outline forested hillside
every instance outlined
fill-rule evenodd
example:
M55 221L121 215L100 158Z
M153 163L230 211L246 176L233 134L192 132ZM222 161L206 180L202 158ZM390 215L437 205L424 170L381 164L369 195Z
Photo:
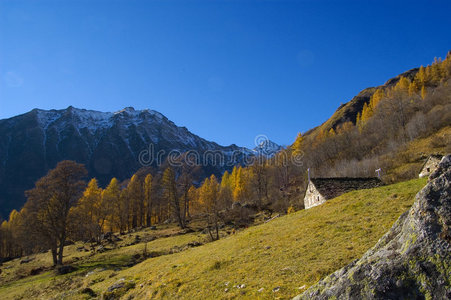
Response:
M383 168L385 181L397 181L415 177L422 162L427 155L434 152L445 153L450 151L451 99L450 74L451 64L451 52L445 60L437 59L429 66L411 70L376 88L367 89L341 108L324 124L307 133L304 137L300 136L293 146L306 154L305 161L317 176L373 176L375 168Z

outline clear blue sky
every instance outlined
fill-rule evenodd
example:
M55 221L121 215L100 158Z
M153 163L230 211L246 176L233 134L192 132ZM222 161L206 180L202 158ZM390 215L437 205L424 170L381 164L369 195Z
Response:
M224 145L234 143L252 148L255 135L265 134L279 144L290 144L299 131L305 131L324 122L342 102L347 102L363 88L383 84L387 79L413 67L429 64L435 56L443 58L451 47L451 1L282 1L188 1L17 1L0 0L0 118L6 118L26 112L36 107L45 109L75 107L106 111L116 111L130 105L138 109L150 108L161 112L180 126L185 126L195 134Z

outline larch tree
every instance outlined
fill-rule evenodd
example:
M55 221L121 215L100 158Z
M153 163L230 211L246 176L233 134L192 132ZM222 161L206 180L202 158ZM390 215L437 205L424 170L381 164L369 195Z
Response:
M422 65L419 69L419 70L415 76L415 79L414 79L417 83L418 86L423 86L428 83L428 80L425 68Z
M268 170L267 165L265 160L261 158L256 158L253 163L250 167L249 166L252 180L251 185L255 190L256 196L256 205L260 210L268 201Z
M129 200L131 205L129 212L131 216L131 228L135 228L139 226L142 226L144 206L143 196L142 189L142 185L138 177L135 173L132 177L127 187Z
M87 187L82 196L79 200L76 206L72 207L70 211L72 224L71 229L73 235L78 239L86 240L92 238L99 239L101 231L99 220L101 213L102 205L101 207L102 189L98 187L97 179L93 178L89 182Z
M421 98L424 100L425 99L427 94L425 86L422 86L421 91Z
M153 200L153 181L152 183L153 178L151 174L147 174L145 178L144 183L144 196L145 208L146 222L146 226L151 226L152 224L152 220Z
M188 195L189 189L191 187L192 183L192 177L188 170L185 168L180 175L177 181L182 199L182 201L181 206L183 219L185 220L190 217L189 208L190 210L190 203Z
M219 194L220 201L224 203L228 207L232 205L233 201L233 193L232 182L232 178L229 172L225 171L222 177L220 185Z
M180 203L177 191L176 181L174 171L169 167L164 171L162 180L164 197L171 207L172 213L176 219L181 229L185 228L185 224L184 219L181 212Z
M116 178L112 178L108 185L102 193L102 205L104 206L105 214L107 225L110 229L110 231L113 231L113 226L117 223L116 219L119 214L115 213L120 211L120 192L119 183Z
M207 214L208 226L208 231L212 240L219 240L219 223L221 218L220 213L221 209L224 209L224 203L220 203L219 192L219 184L215 176L211 174L210 178L205 179L203 184L200 189L200 196L199 194L200 201L205 213ZM213 235L212 229L215 231Z
M119 197L119 204L115 209L115 214L117 214L117 216L118 224L120 232L125 232L127 229L130 230L129 213L130 207L130 203L128 194L128 190L126 187L121 190Z
M193 185L192 184L188 191L188 196L191 209L191 213L194 214L199 212L199 208L197 205L199 201L198 189Z

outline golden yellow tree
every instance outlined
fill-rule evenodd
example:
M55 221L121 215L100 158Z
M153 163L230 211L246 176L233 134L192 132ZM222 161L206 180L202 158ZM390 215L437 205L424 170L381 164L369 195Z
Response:
M135 173L131 178L129 183L127 186L128 195L130 204L130 209L129 213L131 217L131 228L135 228L139 226L142 226L144 207L143 195L142 190L142 185L138 177Z
M101 201L102 197L102 189L98 187L97 179L93 178L90 181L82 196L78 202L77 206L73 207L70 212L72 216L72 233L76 238L83 239L99 238L102 229L99 223L100 210L102 209Z
M120 229L120 222L119 217L121 212L120 193L121 193L118 180L116 178L112 178L110 182L106 188L102 193L102 204L108 207L107 212L107 222L109 227L112 232L115 225L119 231Z
M175 178L175 174L172 168L168 168L164 171L162 180L163 182L163 188L164 196L166 200L172 208L172 212L178 223L181 228L185 228L185 222L184 217L181 210L180 202L177 190L176 182Z
M412 81L409 86L408 92L409 96L411 96L415 95L418 91L418 87L415 81Z
M149 174L145 177L144 184L144 201L146 220L146 226L151 226L152 224L152 219L153 189L153 184L152 182L153 178L151 174Z
M426 71L424 67L422 65L419 69L419 70L415 76L415 81L416 81L418 86L423 86L428 83L426 82L428 81Z
M395 87L395 90L407 93L409 89L410 81L405 77L401 76L398 82Z
M425 99L425 98L427 94L425 86L422 86L421 91L421 98L424 99Z

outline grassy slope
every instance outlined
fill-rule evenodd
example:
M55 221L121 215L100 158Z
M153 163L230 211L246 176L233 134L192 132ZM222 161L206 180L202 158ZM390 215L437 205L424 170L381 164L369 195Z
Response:
M149 259L133 267L116 271L109 269L97 272L87 277L75 274L56 277L46 274L26 278L0 288L0 298L4 299L11 298L15 295L48 297L52 296L85 297L78 291L88 286L100 295L107 288L122 278L134 280L136 287L128 291L130 295L141 297L197 299L246 298L287 298L297 294L323 277L359 257L369 248L391 227L393 223L413 202L414 196L427 181L423 179L405 182L376 189L351 192L329 201L323 205L276 219L268 223L253 227L218 241L178 253ZM148 242L148 248L151 252L156 247L167 248L183 239L194 239L199 237L193 234L186 237L180 236ZM120 253L106 252L101 260L117 259ZM241 289L236 288L237 283L246 285ZM279 286L280 290L274 293L272 289ZM128 251L124 248L116 251ZM94 256L93 261L100 258Z
M142 254L144 249L144 243L128 246L123 246L135 240L136 235L143 237L173 234L180 230L173 228L163 228L157 232L147 230L136 233L122 236L121 248L114 249L106 252L96 254L92 257L90 252L77 252L76 248L82 246L89 248L81 243L65 247L65 251L64 260L66 264L71 264L77 268L77 272L62 276L55 276L50 267L52 263L50 253L42 253L30 256L34 259L29 263L21 265L19 259L4 263L1 268L2 270L0 277L0 299L4 299L27 298L27 297L47 299L57 295L61 295L67 292L71 289L83 287L91 284L92 282L102 280L112 274L116 274L117 270L125 268L133 261L133 255ZM204 238L195 233L179 235L167 237L163 237L147 243L147 252L153 252L168 253L175 247L182 247L191 242L203 242ZM36 276L28 276L31 270L39 267L45 267L48 269ZM89 271L95 271L93 275L85 276ZM68 296L73 297L73 293L68 293Z
M410 207L417 192L425 183L424 179L411 181L371 190L355 191L332 200L321 206L276 219L266 224L254 227L231 237L174 255L151 259L121 273L117 277L93 286L93 288L103 290L120 277L136 279L138 286L129 293L140 296L151 295L172 298L198 299L231 298L238 296L269 298L274 296L284 298L296 295L300 291L299 287L312 285L321 278L359 257L369 248L389 229L400 214ZM245 284L246 288L240 289L232 287L238 284ZM272 288L281 287L279 292L273 293ZM226 288L226 282L230 282ZM264 288L262 292L257 291Z
M393 158L388 159L389 161L393 161L392 167L384 179L387 181L395 181L400 178L409 178L416 177L420 170L426 159L424 157L430 154L444 154L449 153L450 149L449 142L451 139L451 126L447 126L425 138L418 138L412 141L405 146L394 153Z

